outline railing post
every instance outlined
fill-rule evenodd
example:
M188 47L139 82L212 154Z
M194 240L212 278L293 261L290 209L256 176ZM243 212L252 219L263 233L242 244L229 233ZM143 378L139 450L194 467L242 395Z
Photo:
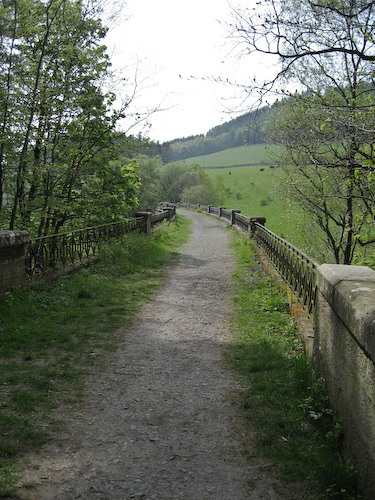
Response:
M241 213L241 210L233 210L232 208L230 218L230 224L231 226L235 225L235 214L237 213Z
M148 213L145 214L146 224L146 233L147 235L151 234L152 230L151 217L152 214L148 212Z
M29 240L29 233L26 231L0 231L0 294L15 286L21 285L25 282L26 278L25 253L25 247Z
M249 220L249 229L250 235L253 234L255 234L256 230L256 223L260 224L260 225L264 226L266 222L266 218L264 217L259 217L252 216Z
M151 219L152 213L150 212L137 212L136 215L136 217L142 217L143 219L143 224L141 224L145 226L145 232L147 235L151 234L152 230Z
M226 209L224 208L226 207L220 206L218 208L218 215L220 219L221 217L221 215L222 209Z
M172 221L173 220L174 220L176 213L176 208L173 206L169 206L164 208L164 210L168 212L168 220Z

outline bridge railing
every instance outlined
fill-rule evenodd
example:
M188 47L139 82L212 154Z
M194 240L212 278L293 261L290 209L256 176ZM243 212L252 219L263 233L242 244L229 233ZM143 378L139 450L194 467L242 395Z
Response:
M240 210L229 210L224 207L203 206L197 205L179 203L178 206L183 208L198 209L225 220L238 229L254 237L258 245L277 270L283 279L289 286L309 316L314 314L317 292L315 271L319 264L309 257L303 252L285 240L264 227L266 221L266 217L250 216L246 216L240 213Z
M112 223L43 237L31 238L25 248L25 257L26 271L29 279L55 269L69 265L96 255L100 250L104 242L112 238L118 238L127 232L135 229L142 223L142 219L140 218L124 222Z
M149 233L152 227L165 219L171 219L175 213L175 208L169 207L154 214L147 212L127 221L111 223L43 237L35 238L31 238L25 246L25 262L26 274L29 280L34 278L67 266L82 262L98 254L103 246L104 243L113 238L119 238L128 232L136 230Z
M316 282L316 270L319 264L300 250L262 225L256 222L255 227L254 235L256 242L281 275L283 279L289 286L309 315L313 315L315 311L317 289Z

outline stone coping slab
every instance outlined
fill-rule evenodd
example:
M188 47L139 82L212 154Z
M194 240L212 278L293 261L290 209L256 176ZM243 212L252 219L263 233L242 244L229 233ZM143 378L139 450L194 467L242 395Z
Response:
M365 266L353 266L345 265L323 264L317 268L317 285L320 291L346 326L368 357L374 362L375 360L375 271Z
M29 235L28 231L23 230L11 231L6 231L2 230L4 231L0 231L0 249L2 248L20 245L28 243L29 239Z

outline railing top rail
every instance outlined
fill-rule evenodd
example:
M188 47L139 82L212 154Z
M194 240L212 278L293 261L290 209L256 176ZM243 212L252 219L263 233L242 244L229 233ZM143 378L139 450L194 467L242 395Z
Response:
M69 236L90 230L93 230L101 228L106 227L117 225L124 223L130 223L130 222L142 220L142 216L137 218L129 219L122 221L107 223L95 226L87 227L80 229L78 229L61 233L57 233L50 235L38 237L30 237L30 241L36 242L41 240L52 239L58 237L65 236Z
M250 218L249 216L246 216L243 214L236 212L235 218L246 222L249 222Z
M256 222L255 225L257 230L259 230L265 232L269 234L274 238L281 242L295 253L299 255L305 260L309 262L315 268L319 267L321 265L320 264L301 250L296 247L283 238L277 235L270 230L266 228L262 225Z

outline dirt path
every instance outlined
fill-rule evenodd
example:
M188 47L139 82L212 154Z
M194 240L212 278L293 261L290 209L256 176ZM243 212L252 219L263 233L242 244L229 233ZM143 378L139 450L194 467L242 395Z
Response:
M82 411L67 418L67 429L60 441L60 446L49 445L36 461L40 466L37 471L30 467L26 479L37 482L38 486L29 493L34 500L107 499L171 499L204 500L279 499L259 466L249 466L241 455L238 412L231 401L238 387L234 374L225 368L221 360L222 352L230 337L226 323L226 316L231 305L231 278L233 266L225 229L219 221L200 214L185 212L194 221L193 232L178 263L171 269L166 283L152 303L146 305L139 321L125 336L125 340L105 371L87 382L87 397Z

